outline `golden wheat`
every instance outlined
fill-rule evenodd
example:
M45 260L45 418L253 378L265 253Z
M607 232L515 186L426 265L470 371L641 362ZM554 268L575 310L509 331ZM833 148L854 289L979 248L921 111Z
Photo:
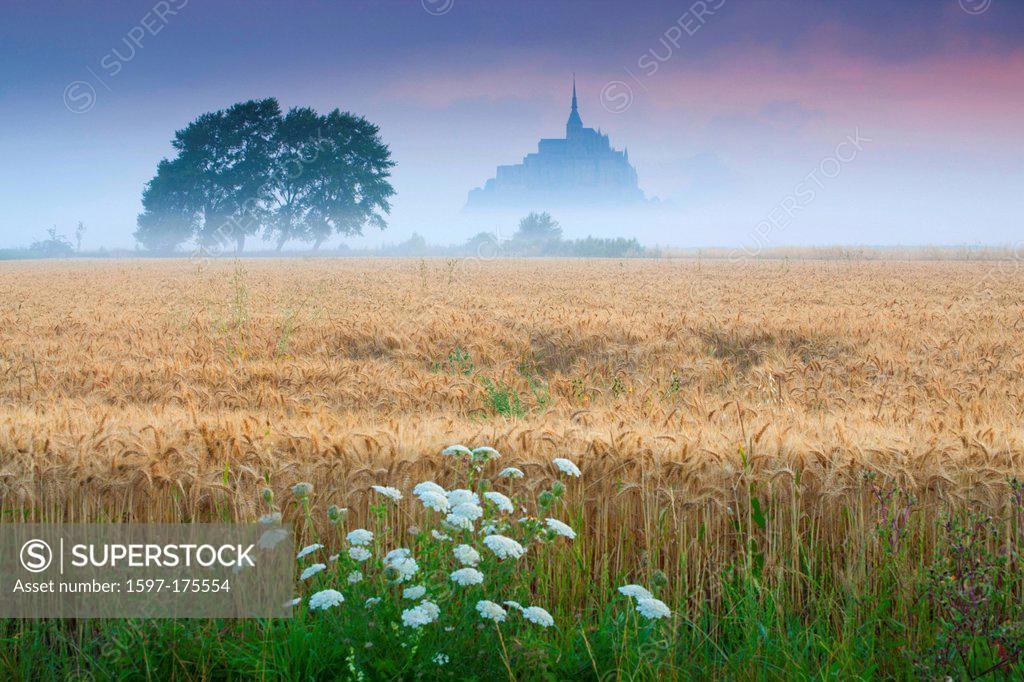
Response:
M1024 273L1017 262L889 262L561 261L404 260L182 261L0 263L0 499L6 518L178 520L257 516L257 489L266 481L278 491L301 479L315 484L318 501L345 504L360 514L369 484L406 485L437 476L439 449L454 442L497 446L505 463L540 473L557 454L574 457L585 470L580 486L591 549L615 568L650 560L676 561L699 527L724 529L729 508L741 509L752 484L774 501L771 514L795 522L833 524L837 547L866 526L846 517L864 513L863 472L875 471L929 503L975 503L997 512L1006 500L1005 477L1024 472L1024 359ZM519 395L520 416L498 415L485 398L484 379ZM667 529L674 545L654 547L649 540ZM708 546L707 566L730 548ZM780 534L768 544L800 541ZM621 542L626 528L638 541Z

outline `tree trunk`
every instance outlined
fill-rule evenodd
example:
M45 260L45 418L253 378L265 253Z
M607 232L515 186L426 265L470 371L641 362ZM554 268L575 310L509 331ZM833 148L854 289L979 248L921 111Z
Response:
M244 250L245 242L246 238L245 234L240 234L236 236L236 254L241 254Z
M323 237L317 237L314 243L313 249L314 251L318 251L325 238Z
M279 238L276 246L276 250L279 254L283 249L283 247L288 240L288 238L286 235L282 234Z

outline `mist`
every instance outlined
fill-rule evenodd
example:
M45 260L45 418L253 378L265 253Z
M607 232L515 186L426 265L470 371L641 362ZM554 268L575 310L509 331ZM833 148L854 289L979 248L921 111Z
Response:
M627 237L647 245L757 249L795 245L1011 244L1019 240L1020 188L1024 182L1024 139L1018 127L1024 113L1024 7L995 2L983 15L964 11L957 2L860 3L858 12L843 3L816 3L814 7L713 2L696 16L691 3L658 2L630 8L614 3L527 3L498 8L457 1L441 14L418 2L304 4L300 11L261 3L243 12L232 4L177 2L157 20L148 6L130 3L53 10L58 4L37 3L8 7L0 38L9 47L0 97L0 247L25 247L53 226L68 236L84 222L83 248L132 248L142 189L171 150L171 136L201 114L252 98L276 96L284 107L351 110L377 124L392 153L395 196L385 232L367 228L361 237L334 237L323 245L359 248L403 241L415 233L436 244L455 244L483 230L509 237L524 214L547 206L484 212L464 210L468 192L494 176L497 165L519 163L543 137L562 136L575 72L583 122L608 134L615 149L627 149L649 203L619 210L550 209L567 237Z

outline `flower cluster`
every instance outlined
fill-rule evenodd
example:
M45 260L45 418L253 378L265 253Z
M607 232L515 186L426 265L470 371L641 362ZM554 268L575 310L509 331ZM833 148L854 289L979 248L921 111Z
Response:
M298 551L300 597L288 605L305 605L311 614L340 609L346 619L363 618L367 628L412 638L425 628L441 628L451 633L471 623L500 628L524 628L537 633L556 626L556 618L543 606L522 604L514 599L529 595L533 580L526 557L564 547L578 536L575 529L558 515L567 486L558 479L537 496L538 516L515 517L517 506L523 514L527 508L514 494L515 481L526 476L520 468L506 467L487 478L484 472L501 455L495 448L454 445L442 450L442 455L457 463L462 487L448 489L431 480L413 485L409 502L398 487L371 485L372 494L379 497L366 528L347 529L348 509L332 505L326 515L337 538L312 543ZM637 613L651 621L671 617L668 607L640 585L625 585L618 590L635 601ZM574 462L562 457L551 460L555 471L564 478L578 478L582 473ZM312 486L301 483L292 489L308 515ZM448 653L432 650L424 652L431 664L444 665L450 660ZM401 529L389 528L386 521L397 517L417 519ZM281 513L275 510L260 519L265 523L280 523ZM388 547L389 538L402 538L407 547ZM324 561L326 543L335 549Z

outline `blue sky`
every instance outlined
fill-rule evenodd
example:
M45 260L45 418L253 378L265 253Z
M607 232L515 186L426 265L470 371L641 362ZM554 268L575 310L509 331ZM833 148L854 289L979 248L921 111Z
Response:
M52 225L69 234L80 219L87 225L86 246L130 246L142 187L169 151L172 134L202 112L254 97L277 96L283 105L349 109L378 123L394 154L396 199L390 230L347 241L356 245L398 240L416 231L433 241L452 242L485 228L511 233L515 216L471 217L460 212L467 192L492 176L498 163L513 163L536 148L537 139L561 134L567 112L571 73L577 73L584 124L607 131L615 147L628 147L644 190L668 203L656 211L558 216L571 236L594 234L637 236L644 242L687 246L864 243L1013 243L1019 240L1024 172L1024 3L1007 0L867 0L803 2L720 0L665 2L414 0L273 3L188 0L59 3L6 1L0 32L0 245L25 245Z

